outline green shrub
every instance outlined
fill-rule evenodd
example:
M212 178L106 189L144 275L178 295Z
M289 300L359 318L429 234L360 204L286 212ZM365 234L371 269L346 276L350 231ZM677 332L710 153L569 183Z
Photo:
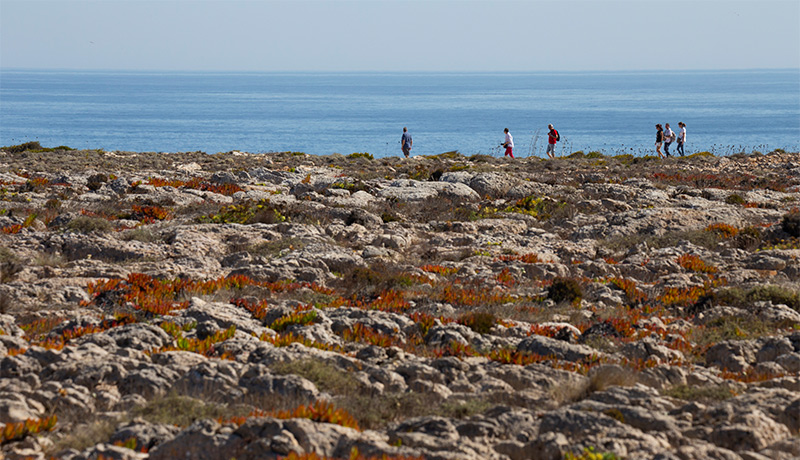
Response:
M382 212L380 217L384 223L388 223L398 221L401 219L393 212L389 211L385 211L383 212Z
M338 286L346 293L345 297L356 296L360 298L369 299L375 298L383 292L394 289L403 284L405 272L398 265L387 263L383 261L378 261L367 267L354 267L347 272L343 273Z
M738 194L734 194L729 195L725 200L725 203L733 205L744 205L746 201L745 201L743 197Z
M11 262L18 262L18 258L14 252L4 246L0 246L0 263Z
M93 191L97 191L108 181L108 177L105 174L100 173L90 176L87 180L87 188Z
M271 367L272 371L278 374L285 375L293 374L303 377L314 383L320 390L325 391L334 395L356 395L360 393L360 386L350 373L337 367L330 363L313 359L302 359L300 360L277 363Z
M166 396L152 399L144 406L136 408L132 411L132 415L140 417L151 423L159 423L184 427L191 425L194 421L202 419L223 417L231 415L231 409L214 403L173 393Z
M47 200L44 205L44 208L50 210L56 210L60 209L62 204L61 201L56 198L52 198Z
M576 280L569 278L558 277L554 279L548 293L548 299L550 299L557 303L566 302L575 303L581 300L583 296L582 288Z
M454 151L450 151L435 155L425 156L426 158L433 159L447 159L452 160L463 159L463 155L459 151L455 150Z
M770 301L774 304L784 304L800 312L800 294L789 289L774 285L760 285L752 288L748 291L747 296L748 299L754 302L759 301Z
M90 233L103 233L111 231L113 227L109 221L103 218L87 216L81 216L76 218L67 224L67 230L74 232L87 234Z
M120 235L120 238L124 241L137 241L147 243L163 242L165 240L158 233L146 227L137 227L133 229L127 230Z
M26 151L35 150L41 150L42 148L39 142L29 142L17 145L2 147L2 150L12 154L21 153Z
M347 155L347 158L353 159L364 158L368 160L373 160L374 158L372 154L365 152L361 153L357 152L353 153L349 154L351 155Z
M535 217L540 220L547 220L553 218L571 217L574 213L574 206L562 200L557 201L547 197L538 198L532 195L527 197L517 200L515 204L504 209L504 212L508 212L526 214Z
M13 280L18 273L23 270L23 266L16 260L8 260L0 262L0 283L6 283Z
M570 452L567 452L564 457L565 460L619 460L619 457L615 453L611 452L606 452L602 453L596 452L595 447L585 447L582 452L578 454L574 454Z
M271 258L279 257L285 251L302 250L306 245L300 238L289 236L277 240L269 241L250 246L247 250L250 254Z
M476 154L469 157L469 160L476 163L483 163L491 161L493 158L492 156L484 154Z
M577 151L567 155L566 159L567 158L572 159L578 159L585 158L586 156L583 151Z
M364 183L358 180L354 183L346 180L342 181L335 182L329 187L333 188L346 190L352 193L359 191L366 191L368 188Z
M612 158L618 161L624 165L628 165L632 163L633 163L635 157L631 154L622 154L614 156Z
M499 321L496 315L490 312L469 312L462 315L458 318L457 322L468 327L475 332L482 334L486 334L490 332L492 327Z
M11 310L12 304L12 300L8 294L4 292L0 292L0 314L8 314Z
M762 241L762 237L761 230L756 227L749 226L739 230L739 231L733 239L734 245L738 248L746 250L752 250L758 248Z
M728 340L748 340L768 336L774 333L774 327L754 317L724 316L713 320L705 324L705 329L694 329L690 334L690 340L698 345L693 350L694 353L700 352L707 346Z
M239 204L234 204L221 208L218 213L198 217L197 220L202 223L218 223L216 224L229 223L247 224L258 223L275 223L287 221L287 217L282 214L278 206L271 204L267 198L259 201L249 200L245 201Z
M793 237L800 237L800 211L796 208L784 215L781 223L783 231Z
M0 246L0 283L5 283L11 281L23 268L21 262L14 252L7 248Z
M659 161L660 160L658 156L652 155L647 155L639 157L634 157L631 163L632 164L634 165L641 164L649 162Z
M591 151L593 152L589 152L586 156L586 158L591 159L597 159L604 158L604 156L601 152L597 151Z
M691 159L700 158L713 158L714 156L713 154L707 151L702 151L704 152L698 152L687 156L687 158L693 158Z
M736 392L728 385L723 384L721 385L697 386L683 385L678 385L668 389L662 390L662 394L675 398L690 401L696 401L704 403L713 403L729 399L735 396Z
M278 332L284 331L291 326L296 325L304 326L313 323L317 318L317 310L309 310L299 311L282 316L273 321L269 326L272 329Z
M716 304L733 306L743 308L747 308L751 306L753 302L769 301L775 304L784 304L796 310L800 311L800 294L790 289L775 285L759 285L746 290L736 287L721 289L713 294L711 301Z

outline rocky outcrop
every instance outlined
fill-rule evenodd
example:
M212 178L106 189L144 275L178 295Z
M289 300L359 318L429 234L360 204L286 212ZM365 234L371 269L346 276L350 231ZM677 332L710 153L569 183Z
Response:
M44 162L40 152L0 153L0 447L3 458L236 459L329 458L524 459L561 459L593 451L630 459L787 459L800 457L800 234L798 154L774 152L764 156L694 157L665 160L621 157L511 160L453 155L405 160L287 154L141 154L126 152L64 151Z

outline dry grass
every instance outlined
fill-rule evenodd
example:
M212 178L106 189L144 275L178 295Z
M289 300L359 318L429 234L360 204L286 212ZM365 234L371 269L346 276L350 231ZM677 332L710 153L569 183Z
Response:
M61 438L56 439L54 443L49 450L48 455L52 456L67 449L74 449L80 451L93 446L99 443L107 442L111 437L118 426L119 420L115 419L95 419L74 427Z

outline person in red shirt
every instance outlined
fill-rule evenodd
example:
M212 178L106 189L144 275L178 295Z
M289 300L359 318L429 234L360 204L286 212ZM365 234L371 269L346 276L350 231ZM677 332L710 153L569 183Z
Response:
M546 153L551 159L555 158L555 146L557 141L561 139L558 133L554 128L552 124L547 125L549 129L548 138L548 145Z

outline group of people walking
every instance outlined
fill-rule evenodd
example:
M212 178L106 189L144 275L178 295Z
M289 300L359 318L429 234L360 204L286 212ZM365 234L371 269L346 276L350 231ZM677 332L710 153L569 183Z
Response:
M663 128L661 124L656 124L655 126L657 130L655 146L659 158L663 158L672 156L669 151L669 146L677 140L677 147L676 149L680 156L684 156L684 144L686 141L686 126L683 122L679 122L678 125L680 129L677 135L671 130L669 122L665 124L665 128ZM664 146L664 153L662 154L661 149L662 143Z
M560 136L557 130L556 131L551 123L548 126L549 131L548 136L548 145L546 153L550 159L555 158L555 145L560 140ZM514 145L512 136L507 128L504 129L505 139L501 145L506 148L504 156L508 156L514 159L513 150Z
M546 152L549 158L555 158L555 145L560 140L560 136L557 130L556 131L551 123L548 126L549 131L548 136L548 146ZM404 127L401 139L401 146L404 156L408 158L413 145L413 141L412 137L408 132L407 127ZM501 146L505 148L505 152L504 156L514 158L513 151L514 146L513 137L510 133L508 128L504 129L505 138Z
M669 122L665 124L666 129L660 124L655 125L657 130L655 146L659 158L663 158L672 156L669 151L669 147L673 142L677 141L677 147L676 149L680 156L684 156L684 145L686 141L686 125L682 122L678 122L679 130L678 134L671 130ZM555 158L555 147L560 138L558 131L554 129L553 124L548 124L548 144L546 153L550 159ZM402 150L405 157L408 158L413 145L413 140L406 127L404 127L401 140ZM504 129L505 138L501 146L505 148L504 156L514 158L513 152L514 144L513 137L507 128ZM662 143L664 147L664 152L661 151Z

